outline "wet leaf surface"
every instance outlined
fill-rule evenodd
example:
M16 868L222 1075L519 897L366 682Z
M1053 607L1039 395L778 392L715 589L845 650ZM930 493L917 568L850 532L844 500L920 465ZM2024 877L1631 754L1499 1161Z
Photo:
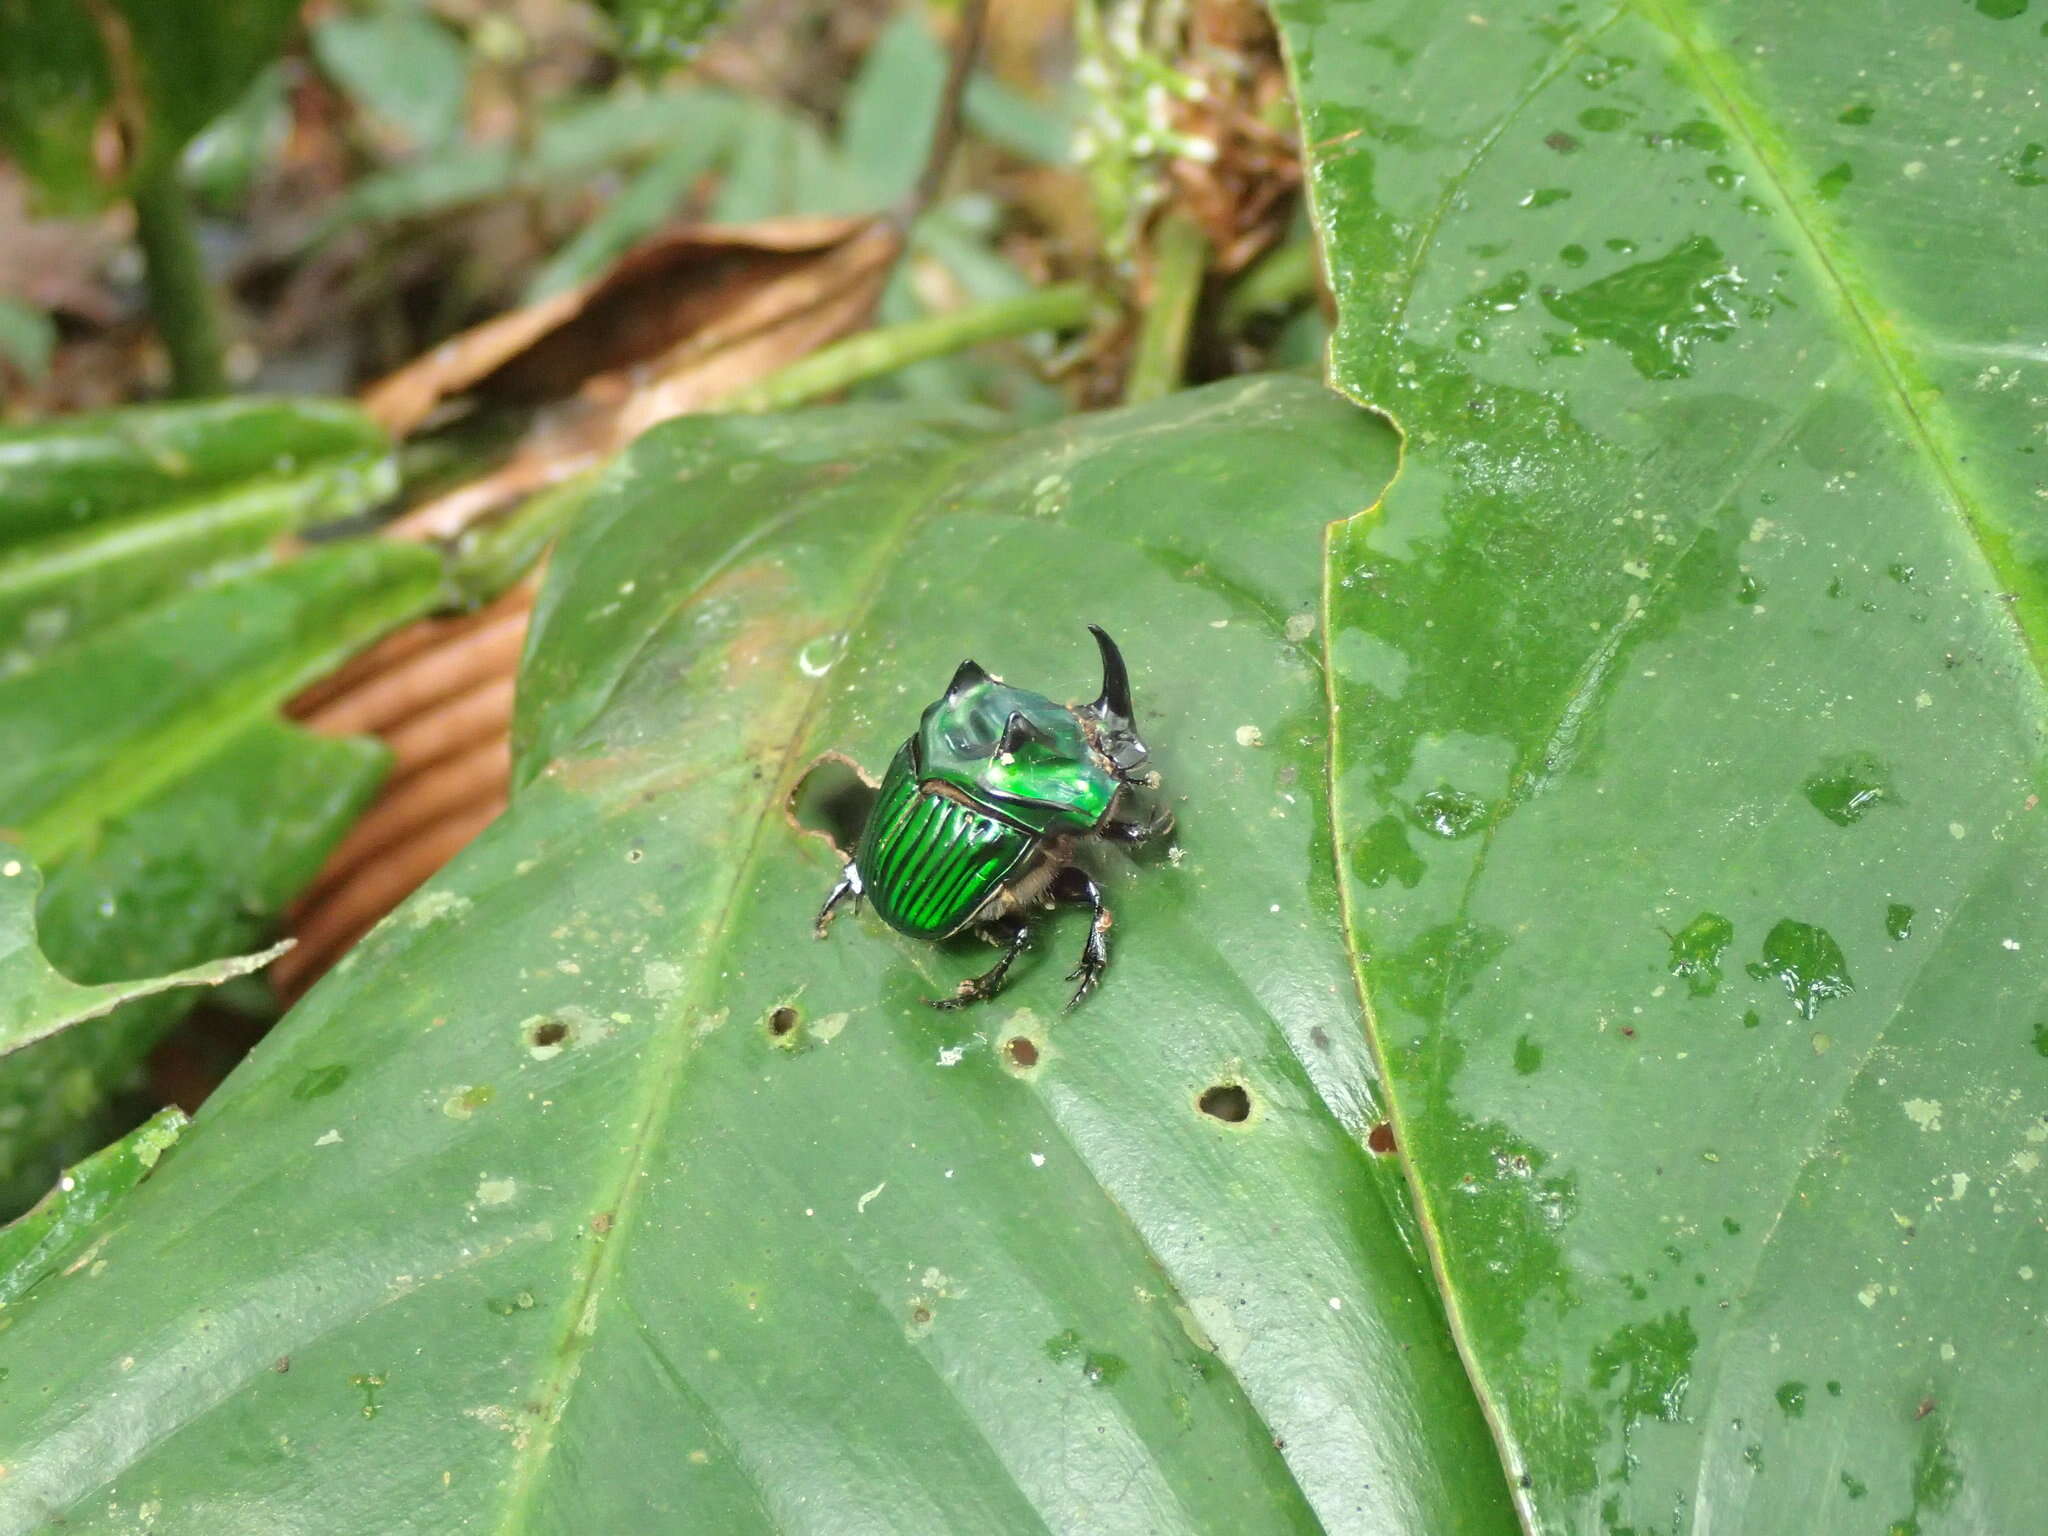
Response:
M1282 0L1340 321L1334 375L1404 426L1406 465L1382 508L1332 538L1329 609L1346 894L1397 1134L1448 1283L1447 1303L1537 1530L1985 1531L2029 1528L2048 1492L2035 1446L2044 1279L2044 938L2043 687L2048 541L2039 422L2046 289L2025 278L2048 207L2016 158L2047 133L2040 29L2015 6L1779 9L1746 3L1488 11Z
M1392 466L1381 425L1302 381L1260 380L1013 437L983 418L924 419L866 409L666 425L617 463L550 572L524 678L513 806L489 833L346 958L223 1087L111 1228L88 1273L50 1278L10 1313L0 1365L37 1390L0 1396L0 1528L121 1529L147 1502L160 1530L212 1530L215 1510L287 1529L845 1531L1503 1531L1508 1495L1436 1306L1393 1220L1367 1135L1379 1118L1341 939L1321 796L1326 710L1315 636L1320 524L1370 502ZM828 749L878 768L963 655L1065 698L1095 691L1088 619L1123 636L1153 747L1182 820L1178 856L1097 859L1118 917L1115 961L1099 995L1063 1016L1075 916L1054 921L999 1003L942 1016L920 1002L987 961L983 945L915 946L852 914L821 944L807 934L837 860L785 816L786 800Z

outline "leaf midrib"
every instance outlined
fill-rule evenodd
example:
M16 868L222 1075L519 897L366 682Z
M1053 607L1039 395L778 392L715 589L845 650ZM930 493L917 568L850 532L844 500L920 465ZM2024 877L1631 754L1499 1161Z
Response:
M625 1255L646 1181L641 1175L675 1108L677 1080L697 1038L682 1022L700 1009L719 974L716 958L730 942L732 915L748 886L786 782L826 696L827 677L812 681L772 773L764 776L746 848L737 860L714 910L713 943L700 960L691 985L672 1010L656 1058L649 1068L647 1090L632 1116L635 1128L616 1178L592 1209L591 1218L611 1212L612 1230L582 1249L584 1273L569 1305L537 1398L546 1410L525 1448L517 1450L502 1512L491 1528L511 1536L527 1529L527 1517L584 1355L595 1336L608 1283ZM880 597L885 576L935 494L988 445L979 435L948 453L904 500L904 508L884 535L872 541L873 556L847 613L849 630L863 623Z
M1738 80L1726 50L1715 39L1711 53L1688 0L1628 0L1652 26L1663 32L1683 59L1697 91L1733 129L1789 214L1818 271L1846 315L1851 330L1935 474L1948 503L2003 592L2015 595L2035 589L2035 579L1987 534L1981 495L1965 483L1959 455L1951 451L1909 388L1905 354L1873 321L1878 302L1851 279L1846 262L1832 247L1823 217L1809 196L1795 189L1787 165L1777 151L1762 106ZM2048 687L2048 635L2030 632L2015 601L2002 604L2040 683Z

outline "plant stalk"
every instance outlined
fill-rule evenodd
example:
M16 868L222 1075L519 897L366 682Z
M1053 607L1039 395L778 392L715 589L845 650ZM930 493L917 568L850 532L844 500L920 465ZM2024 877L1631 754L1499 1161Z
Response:
M1123 398L1128 405L1159 399L1179 387L1184 376L1188 342L1210 250L1206 235L1193 220L1177 212L1168 212L1161 220L1155 237L1152 293L1142 315Z
M1281 245L1264 256L1240 278L1221 301L1219 319L1226 331L1240 331L1257 315L1289 310L1296 304L1315 295L1321 282L1313 240L1303 238Z
M712 409L723 412L764 412L801 405L921 361L953 353L980 342L1081 324L1097 302L1092 288L1070 282L920 320L858 334L824 348L727 397Z
M178 178L176 157L168 157L142 175L133 192L138 238L143 251L150 308L170 360L173 394L184 397L224 394L228 387L216 297L205 272L192 205Z
M758 413L797 407L924 360L954 353L981 342L1083 324L1099 300L1085 284L1069 283L853 336L799 360L709 406L707 413ZM497 595L528 569L579 510L602 474L592 468L532 496L507 516L465 531L454 541L451 575L457 590L478 605Z

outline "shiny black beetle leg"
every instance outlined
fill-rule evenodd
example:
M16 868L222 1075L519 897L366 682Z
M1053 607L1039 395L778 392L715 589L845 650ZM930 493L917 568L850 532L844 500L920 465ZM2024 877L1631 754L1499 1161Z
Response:
M1001 990L1009 968L1028 943L1030 931L1028 925L1020 919L1011 918L986 926L982 931L993 940L1007 945L1003 954L988 971L959 983L952 997L926 1000L929 1006L942 1011L954 1011L992 998Z
M1089 906L1091 921L1081 960L1067 978L1080 983L1066 1006L1069 1011L1077 1006L1095 989L1108 963L1107 933L1114 921L1096 882L1077 865L1069 865L1060 871L1051 888L1055 900L1066 903Z

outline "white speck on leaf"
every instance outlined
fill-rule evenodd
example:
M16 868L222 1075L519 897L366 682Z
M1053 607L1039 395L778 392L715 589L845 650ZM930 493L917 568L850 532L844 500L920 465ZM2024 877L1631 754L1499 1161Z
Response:
M1942 1106L1940 1101L1913 1097L1904 1101L1902 1108L1906 1115L1923 1131L1933 1132L1941 1129Z
M887 1183L886 1179L857 1198L856 1209L857 1214L864 1214L866 1207L886 1189Z
M330 1129L316 1139L313 1145L319 1147L333 1145L339 1143L344 1139L338 1129Z
M1245 724L1235 730L1235 739L1240 746L1250 748L1263 746L1263 732L1256 724Z
M485 1178L478 1183L475 1197L478 1204L488 1206L497 1206L509 1203L515 1198L518 1189L517 1180L510 1178L495 1179Z
M939 1049L937 1063L942 1067L951 1067L956 1065L965 1057L965 1045L954 1045Z
M412 903L408 915L411 926L416 929L424 928L444 919L464 917L474 905L471 899L451 891L437 890L428 892Z
M1860 1303L1867 1308L1874 1308L1881 1291L1880 1285L1873 1281L1857 1292L1857 1298Z
M1030 1154L1030 1159L1034 1167L1043 1167L1046 1161L1045 1156L1040 1153L1034 1152Z

